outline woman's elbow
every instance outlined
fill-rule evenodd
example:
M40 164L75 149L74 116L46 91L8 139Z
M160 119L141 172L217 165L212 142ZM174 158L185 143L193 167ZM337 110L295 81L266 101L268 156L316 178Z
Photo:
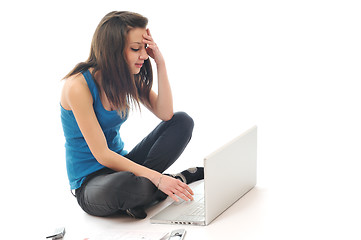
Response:
M164 121L168 121L172 119L174 114L172 110L171 112L163 114L160 118L160 119Z
M104 166L107 166L107 159L109 159L108 155L109 149L102 149L104 150L99 150L92 152L92 153L94 157L98 162L99 163Z

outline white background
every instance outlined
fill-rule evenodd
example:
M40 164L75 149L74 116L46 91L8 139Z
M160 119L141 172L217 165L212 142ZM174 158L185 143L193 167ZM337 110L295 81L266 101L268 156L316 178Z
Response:
M186 111L195 121L193 138L185 152L169 172L177 172L191 166L201 165L203 157L254 124L258 124L258 185L250 200L246 202L253 211L247 212L243 206L236 224L225 233L221 233L223 225L215 223L203 228L189 228L187 239L194 237L218 239L232 231L237 238L254 239L276 238L281 239L360 239L361 233L357 228L361 223L360 163L361 157L360 71L361 57L361 7L359 1L323 1L319 0L287 1L188 1L166 1L13 1L0 5L0 46L1 92L0 96L1 122L0 126L1 146L1 181L0 215L3 223L0 231L9 239L20 239L22 234L31 239L40 239L60 224L67 226L68 239L79 239L70 236L84 236L78 228L92 226L88 232L107 229L107 223L118 220L101 219L102 225L96 225L93 218L83 213L70 193L66 174L64 154L64 139L61 127L59 99L62 79L78 62L86 60L89 54L91 38L98 23L105 14L114 10L128 10L141 13L149 19L149 28L166 60L174 97L175 111ZM134 112L120 130L128 151L160 122L144 108L142 112ZM142 222L146 229L153 226L147 222ZM77 219L72 225L70 219Z

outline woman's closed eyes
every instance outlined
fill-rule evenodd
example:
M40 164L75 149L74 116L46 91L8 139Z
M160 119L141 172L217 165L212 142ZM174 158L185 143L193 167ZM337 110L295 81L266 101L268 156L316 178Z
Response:
M140 50L141 47L142 49L142 46L138 47L140 48L132 48L131 46L131 50L135 52L136 52ZM145 49L148 47L146 43L144 46Z

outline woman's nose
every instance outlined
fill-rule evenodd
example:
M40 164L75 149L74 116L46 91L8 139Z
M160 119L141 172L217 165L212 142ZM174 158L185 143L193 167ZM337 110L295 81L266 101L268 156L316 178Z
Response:
M148 59L149 55L147 53L145 48L142 48L141 53L139 58L142 60L144 60Z

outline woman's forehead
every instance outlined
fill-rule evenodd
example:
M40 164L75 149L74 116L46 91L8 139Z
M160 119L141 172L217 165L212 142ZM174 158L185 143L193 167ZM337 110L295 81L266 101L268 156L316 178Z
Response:
M128 43L130 44L135 43L139 44L143 44L142 42L143 38L143 34L146 33L146 29L144 28L132 28L128 33Z

